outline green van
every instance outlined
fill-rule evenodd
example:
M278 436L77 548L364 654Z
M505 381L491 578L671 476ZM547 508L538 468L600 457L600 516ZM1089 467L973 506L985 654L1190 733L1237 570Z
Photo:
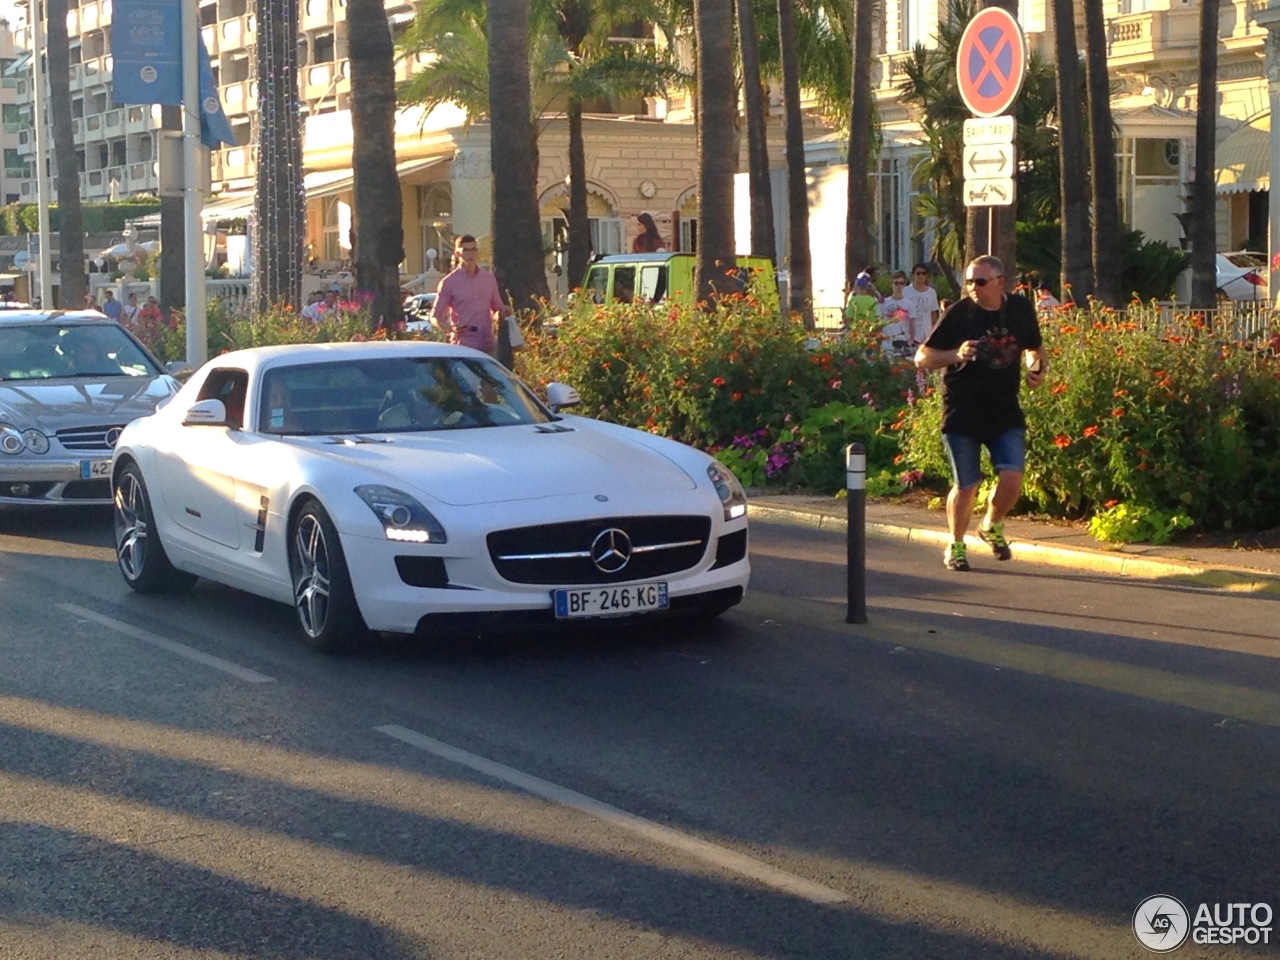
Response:
M591 262L582 287L583 294L598 303L639 302L654 304L669 300L690 304L695 301L696 256L691 253L668 253L604 255ZM739 256L737 260L739 282L745 292L749 281L756 296L776 308L778 304L778 290L772 262L766 258Z

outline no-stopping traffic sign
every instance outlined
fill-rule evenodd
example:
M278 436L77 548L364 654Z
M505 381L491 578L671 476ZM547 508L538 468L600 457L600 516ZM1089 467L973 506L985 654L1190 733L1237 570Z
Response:
M957 58L957 74L960 92L965 104L976 117L992 117L1004 113L1016 100L1025 78L1027 66L1027 50L1025 38L1018 22L1008 11L999 7L988 7L981 10L970 20L960 40Z

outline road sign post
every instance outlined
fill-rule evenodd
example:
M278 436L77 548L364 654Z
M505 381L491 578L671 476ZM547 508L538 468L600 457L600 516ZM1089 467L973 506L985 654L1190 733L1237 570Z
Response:
M957 77L962 100L976 118L964 121L963 200L966 207L1012 206L1016 200L1016 121L1006 114L1016 101L1025 79L1027 64L1027 43L1017 20L1001 7L986 7L973 17L963 32L957 54ZM988 229L988 248L994 248L994 239Z

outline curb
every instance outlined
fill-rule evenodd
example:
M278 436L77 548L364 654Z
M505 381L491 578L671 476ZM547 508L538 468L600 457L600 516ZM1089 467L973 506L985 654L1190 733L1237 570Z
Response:
M1017 557L1033 562L1085 571L1233 592L1280 595L1280 577L1259 571L1223 565L1210 565L1173 559L1140 557L1114 552L1067 546L1051 546L1033 541L1017 539ZM817 508L748 502L749 518L846 534L847 516ZM944 546L951 540L948 532L939 529L869 521L864 525L868 535ZM967 544L979 548L986 547L973 535L966 537Z

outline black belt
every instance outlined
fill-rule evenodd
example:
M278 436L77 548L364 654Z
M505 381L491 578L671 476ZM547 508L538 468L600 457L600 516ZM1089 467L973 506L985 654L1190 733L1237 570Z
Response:
M461 331L465 331L478 332L480 328L477 326L463 326L456 328Z

